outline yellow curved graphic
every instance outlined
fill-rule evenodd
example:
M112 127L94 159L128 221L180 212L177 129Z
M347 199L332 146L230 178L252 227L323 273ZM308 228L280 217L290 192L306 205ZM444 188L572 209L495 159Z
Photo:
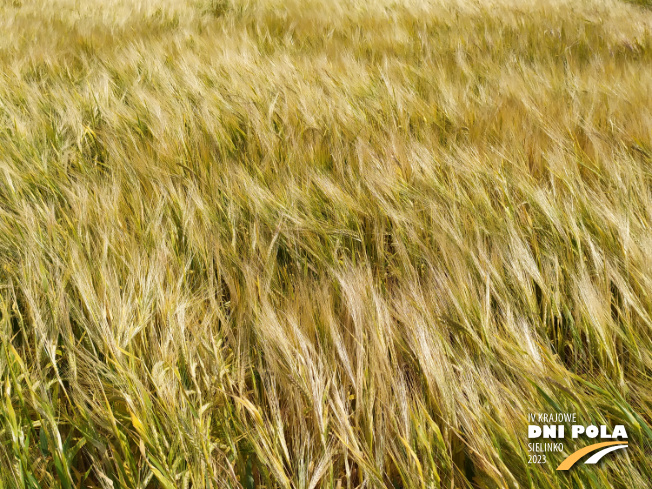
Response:
M601 448L616 445L626 445L629 443L620 441L616 441L614 442L605 442L593 444L585 447L577 451L570 455L558 466L556 470L567 470L571 468L577 461L585 455L589 453L593 452Z

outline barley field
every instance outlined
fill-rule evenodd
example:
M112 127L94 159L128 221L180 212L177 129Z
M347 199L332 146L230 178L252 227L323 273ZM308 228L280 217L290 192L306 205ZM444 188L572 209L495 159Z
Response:
M0 0L0 488L215 489L650 488L652 473L652 10L649 2L608 0ZM529 464L528 413L575 413L580 423L627 427L629 447L595 465L579 464L565 473L555 469L564 458L590 440L565 440L563 452L548 452L546 464Z

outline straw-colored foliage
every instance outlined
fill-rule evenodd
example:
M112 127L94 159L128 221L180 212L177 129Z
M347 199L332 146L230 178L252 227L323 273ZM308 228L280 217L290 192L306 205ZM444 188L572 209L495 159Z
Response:
M652 477L652 16L644 1L584 0L501 1L352 0L1 0L0 13L0 488L389 488L645 488ZM583 424L626 425L631 446L596 466L580 465L562 474L555 467L584 441L565 440L564 453L549 453L546 465L528 464L527 413L574 412Z

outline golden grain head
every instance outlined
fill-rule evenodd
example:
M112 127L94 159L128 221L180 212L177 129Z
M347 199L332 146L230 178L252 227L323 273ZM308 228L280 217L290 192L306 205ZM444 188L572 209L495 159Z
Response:
M378 0L152 0L0 0L0 487L15 488L506 488L649 488L652 409L652 171L652 14L648 1ZM626 455L612 457L598 466L578 466L571 475L554 471L566 453L549 453L549 464L528 465L527 413L569 411L596 424L627 424L630 444Z

